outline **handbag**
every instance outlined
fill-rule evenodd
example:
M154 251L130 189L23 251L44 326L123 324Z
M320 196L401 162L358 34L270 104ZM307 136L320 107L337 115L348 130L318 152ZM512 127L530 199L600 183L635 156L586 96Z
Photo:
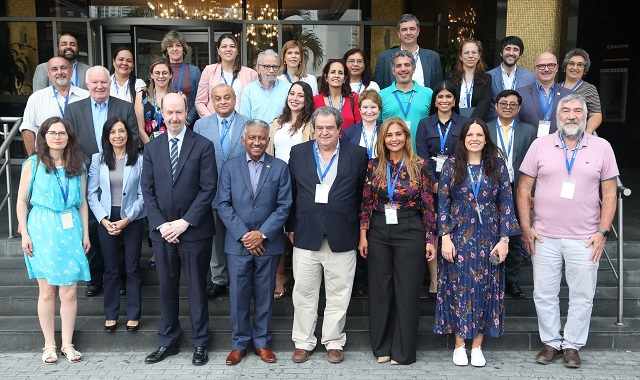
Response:
M28 191L27 200L27 219L30 212L32 208L32 206L30 202L33 189L33 186L35 178L39 164L39 160L36 160L35 170L32 173L31 179ZM17 233L21 234L22 233L21 229L21 225L18 221L17 232Z

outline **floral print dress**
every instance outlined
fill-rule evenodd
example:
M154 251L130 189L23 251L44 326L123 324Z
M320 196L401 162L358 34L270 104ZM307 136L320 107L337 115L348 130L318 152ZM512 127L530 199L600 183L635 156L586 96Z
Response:
M144 115L145 131L148 137L152 139L167 131L166 130L166 126L162 116L160 108L160 104L156 104L155 97L153 100L149 98L149 93L147 90L143 90L142 95L142 102L144 110Z

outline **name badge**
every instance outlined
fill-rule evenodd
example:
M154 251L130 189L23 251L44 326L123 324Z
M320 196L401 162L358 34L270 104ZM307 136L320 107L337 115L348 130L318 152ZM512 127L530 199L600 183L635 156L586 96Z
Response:
M569 179L565 179L563 182L561 191L560 196L561 198L568 199L574 199L574 195L575 191L576 183L575 181Z
M163 131L154 131L152 132L153 138L157 138L158 137L164 133L166 132Z
M411 121L409 120L405 120L404 119L405 123L410 130L411 127Z
M325 187L321 184L317 184L316 187L315 199L315 203L327 204L328 202L329 187Z
M445 162L448 158L448 156L444 155L439 155L433 158L436 162L436 172L440 173L442 170L443 166Z
M544 120L540 120L538 126L537 137L541 137L549 135L550 129L550 121Z
M396 205L394 204L386 204L385 207L385 216L386 224L398 224L397 211Z
M509 178L511 183L515 182L514 181L514 171L513 167L508 167Z
M71 211L66 211L61 214L62 229L72 229L73 227L73 220Z

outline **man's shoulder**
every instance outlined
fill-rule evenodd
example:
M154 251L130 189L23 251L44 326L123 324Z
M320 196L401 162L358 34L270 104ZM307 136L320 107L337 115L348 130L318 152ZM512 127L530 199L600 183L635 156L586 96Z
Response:
M69 113L73 113L77 110L78 112L86 105L90 104L90 97L86 97L86 98L79 100L75 102L71 103L68 104L65 110L65 116Z
M377 61L390 60L392 55L401 48L397 47L393 47L395 48L388 49L379 54Z
M111 106L120 108L121 107L128 107L133 108L131 103L126 101L110 95L108 99L109 104L110 108Z
M502 72L501 70L501 66L499 65L487 71L486 73L492 76L492 77L499 76L500 76Z
M420 47L417 54L427 56L440 58L440 57L439 53L433 50L425 48Z

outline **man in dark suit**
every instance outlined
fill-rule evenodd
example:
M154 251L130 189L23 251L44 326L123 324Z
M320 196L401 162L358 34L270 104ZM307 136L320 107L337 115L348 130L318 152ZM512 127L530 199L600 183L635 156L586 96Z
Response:
M399 50L406 50L413 54L416 65L416 69L413 75L413 79L421 86L433 89L436 84L443 80L443 76L440 56L437 52L424 48L419 48L417 41L420 31L418 19L414 15L408 14L404 14L400 18L397 24L397 32L401 42L400 47L392 48L381 53L378 57L376 64L373 80L383 89L390 86L395 79L391 71L391 66L392 56Z
M320 287L324 276L326 300L323 322L321 343L326 346L328 362L339 363L343 360L343 347L346 342L346 335L343 330L353 285L359 236L359 212L368 159L366 149L346 141L339 141L339 132L342 128L343 120L338 110L331 107L321 107L312 114L312 125L315 130L315 140L293 146L290 154L289 167L291 172L294 203L287 227L293 247L293 273L295 280L293 292L294 317L292 335L296 347L292 358L295 363L304 363L317 344L315 332Z
M218 193L218 213L226 228L224 251L228 256L228 263L230 298L230 319L232 331L232 350L225 361L227 365L237 365L246 354L248 343L252 341L255 354L268 363L273 363L277 360L270 348L271 336L269 332L276 275L280 258L286 248L283 227L289 215L292 203L291 184L291 177L286 163L265 153L269 140L269 125L262 120L252 119L245 123L242 141L246 149L245 155L225 161L220 174ZM251 298L253 294L254 308L253 328L250 322Z
M72 72L69 78L71 85L87 90L87 85L85 81L86 72L89 68L89 66L81 62L76 61L79 55L79 49L77 40L72 34L62 34L58 40L58 56L67 59L67 60L71 66ZM52 80L47 74L47 62L38 65L34 73L32 84L33 92L47 87L53 84Z
M183 267L188 289L190 314L193 330L191 341L195 348L192 361L193 365L204 365L208 360L207 347L209 339L209 319L206 289L208 267L215 230L211 204L216 192L217 176L214 148L210 141L185 127L187 112L186 100L181 94L171 93L164 97L161 105L163 118L166 122L167 131L145 145L141 185L149 222L149 233L156 262L156 267L160 288L161 312L158 330L160 347L145 358L145 362L151 365L179 352L179 338L181 330L179 322L179 291L180 271Z
M519 110L522 99L518 92L514 90L503 90L497 94L495 108L498 115L498 119L487 123L492 140L502 149L510 176L513 194L516 194L520 173L519 168L531 144L536 138L536 130L532 125L515 120ZM509 244L509 252L505 261L506 293L515 298L519 298L527 296L518 285L521 260L521 251L522 247L520 235L510 237ZM518 214L515 209L516 217Z
M544 52L537 56L534 64L535 69L536 81L530 85L515 89L522 97L521 109L517 117L518 120L532 125L536 128L538 137L544 136L557 132L557 125L555 112L558 104L563 97L574 92L556 83L555 79L559 68L557 58L555 55L549 52Z

